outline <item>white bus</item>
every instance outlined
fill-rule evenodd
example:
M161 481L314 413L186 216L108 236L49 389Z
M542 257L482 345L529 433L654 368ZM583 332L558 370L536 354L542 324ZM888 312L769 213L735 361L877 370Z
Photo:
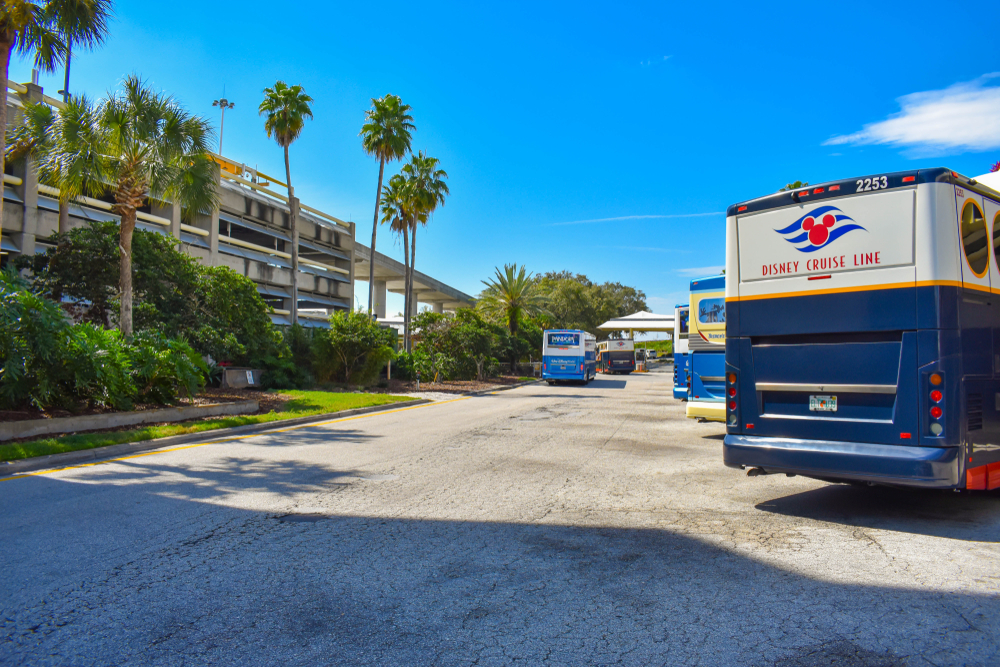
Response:
M551 385L558 381L578 381L586 383L596 377L596 336L582 330L545 330L543 334L543 368L542 377Z

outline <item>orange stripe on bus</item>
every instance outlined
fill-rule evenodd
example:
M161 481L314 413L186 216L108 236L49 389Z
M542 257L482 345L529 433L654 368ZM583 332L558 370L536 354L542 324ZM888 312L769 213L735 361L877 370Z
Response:
M945 281L920 281L901 283L890 283L874 285L799 291L800 292L781 292L758 295L753 295L738 297L727 297L725 302L732 302L804 296L872 291L887 289L898 289L915 287L940 286L963 287L989 293L1000 294L1000 288L993 288L972 284L964 284L959 281Z

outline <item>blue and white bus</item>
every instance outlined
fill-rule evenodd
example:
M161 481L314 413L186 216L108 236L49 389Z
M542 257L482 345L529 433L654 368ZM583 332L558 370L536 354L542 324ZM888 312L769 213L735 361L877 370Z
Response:
M731 206L727 214L727 433L724 443L725 465L748 469L750 474L787 473L840 482L873 483L953 489L1000 489L1000 174L970 179L943 167L852 178L783 192Z
M689 377L689 321L689 306L687 304L675 306L675 319L673 341L673 359L674 363L673 380L673 395L675 399L687 400Z
M691 281L689 313L689 380L686 417L708 421L726 422L725 348L726 332L725 275L720 275Z
M545 330L543 334L543 361L542 378L551 385L558 381L573 381L588 382L596 376L596 336L581 330Z
M597 368L599 372L606 374L632 373L636 367L635 351L633 339L611 339L597 343Z

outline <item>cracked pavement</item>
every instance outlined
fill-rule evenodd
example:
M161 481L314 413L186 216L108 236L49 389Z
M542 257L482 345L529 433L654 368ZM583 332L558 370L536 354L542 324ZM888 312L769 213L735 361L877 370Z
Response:
M7 665L536 665L1000 665L1000 496L853 487L780 476L751 478L721 465L722 426L685 420L684 404L671 399L670 373L656 372L574 386L539 385L219 443L0 482L0 663Z

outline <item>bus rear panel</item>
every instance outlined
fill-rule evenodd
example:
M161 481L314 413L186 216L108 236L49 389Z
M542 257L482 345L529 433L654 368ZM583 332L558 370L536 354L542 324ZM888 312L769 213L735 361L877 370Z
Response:
M634 345L633 339L611 339L598 344L599 352L598 369L601 373L610 374L631 374L636 368Z
M686 414L689 418L722 422L726 421L725 398L725 357L726 323L725 293L726 277L721 275L708 278L699 279L691 281L691 299L689 309L689 375Z
M791 473L834 481L856 481L942 488L999 488L1000 484L1000 308L997 254L1000 249L1000 194L943 168L880 175L813 186L729 207L727 222L727 302L726 385L728 393L724 462L731 467L756 468L758 473Z
M543 334L543 363L542 378L551 384L557 381L568 381L589 382L596 374L596 337L582 330L545 330Z
M674 350L673 357L674 364L673 377L673 395L675 399L687 400L689 377L689 308L687 304L675 306L675 317L673 346Z

